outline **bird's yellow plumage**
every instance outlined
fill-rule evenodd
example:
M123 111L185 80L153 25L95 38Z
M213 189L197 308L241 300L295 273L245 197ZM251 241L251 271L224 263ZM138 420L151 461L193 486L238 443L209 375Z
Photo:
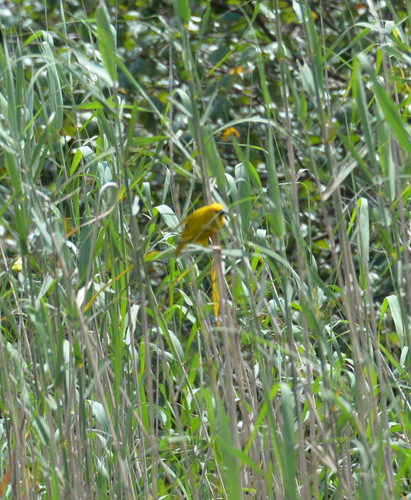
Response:
M223 205L219 203L213 203L213 204L205 206L191 213L183 222L185 223L185 227L181 235L179 244L177 247L175 255L178 257L182 249L189 243L195 243L204 246L208 246L209 237L219 232L219 231L224 225L225 220L224 217L225 214Z

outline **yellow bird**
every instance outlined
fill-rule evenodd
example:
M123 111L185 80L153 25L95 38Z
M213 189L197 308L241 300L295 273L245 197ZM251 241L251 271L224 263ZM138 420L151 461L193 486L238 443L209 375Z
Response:
M176 249L175 256L178 257L181 251L187 244L192 243L198 244L204 246L208 246L210 236L219 232L219 231L224 225L225 221L224 216L225 214L223 205L219 203L214 203L198 209L189 215L183 222L185 223L185 227L181 235L179 244Z

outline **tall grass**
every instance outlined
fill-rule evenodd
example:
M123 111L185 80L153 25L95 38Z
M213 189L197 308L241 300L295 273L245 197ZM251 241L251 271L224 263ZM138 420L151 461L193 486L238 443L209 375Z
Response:
M239 117L218 127L212 126L211 109L217 96L206 87L222 60L207 75L188 27L191 15L187 2L176 0L174 20L161 19L170 62L166 105L162 108L144 83L122 60L115 36L122 22L104 7L75 25L79 37L69 36L69 21L61 4L61 24L32 33L4 31L0 53L1 229L0 460L2 470L0 492L6 498L139 498L374 499L407 498L411 496L410 357L411 282L409 232L409 96L407 79L409 27L394 16L391 25L369 6L373 24L353 23L329 47L323 20L301 2L299 12L301 62L293 65L281 38L282 28L278 2L262 2L251 17L241 10L253 48L256 83L261 89L257 113L252 104ZM179 223L190 210L217 199L227 207L228 224L208 251L193 247L179 259L174 258ZM274 97L259 36L258 15L268 15L277 40L278 95ZM221 135L233 126L244 134L223 143ZM237 166L228 169L222 150L227 151ZM141 25L157 30L157 20L141 20ZM256 150L264 159L264 167L253 163ZM121 92L119 78L136 100ZM177 129L183 122L188 140ZM257 146L252 138L253 132L261 136Z

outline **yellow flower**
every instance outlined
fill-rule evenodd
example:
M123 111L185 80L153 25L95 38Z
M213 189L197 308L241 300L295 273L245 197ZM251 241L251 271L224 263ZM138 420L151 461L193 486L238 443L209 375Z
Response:
M239 138L240 136L240 134L235 127L230 127L226 129L225 129L222 134L221 137L223 140L228 141L231 137L232 136L236 136L234 137Z
M14 271L21 272L23 269L22 262L22 258L20 257L18 257L14 262L12 266L12 270Z
M231 69L229 73L232 75L237 74L241 76L244 74L244 68L241 66L238 67L234 69Z

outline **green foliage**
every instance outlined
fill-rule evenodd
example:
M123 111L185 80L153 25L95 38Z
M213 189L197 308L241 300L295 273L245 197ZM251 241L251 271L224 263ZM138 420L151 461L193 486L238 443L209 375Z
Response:
M407 498L411 493L410 356L411 340L409 80L410 4L388 2L373 11L371 4L264 1L251 3L185 0L113 3L21 2L3 10L0 56L0 248L2 261L0 287L0 457L4 472L0 480L0 496L7 498L278 498ZM188 247L189 253L174 259L181 220L194 209L217 200L227 208L227 224L212 248Z

